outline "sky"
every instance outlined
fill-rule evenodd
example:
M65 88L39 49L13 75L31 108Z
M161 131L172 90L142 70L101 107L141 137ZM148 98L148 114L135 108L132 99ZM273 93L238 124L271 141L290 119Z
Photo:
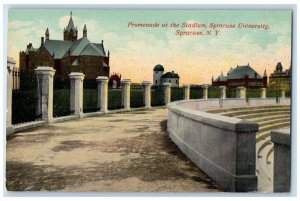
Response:
M86 23L88 39L92 42L99 43L103 40L105 49L110 51L110 73L116 72L122 75L122 79L129 78L132 82L153 81L153 69L156 64L164 65L165 71L174 71L180 75L180 84L210 84L212 76L215 78L222 73L226 74L230 68L239 65L251 65L261 76L266 68L268 76L274 71L277 62L282 62L284 69L290 67L291 57L291 11L287 10L126 10L72 9L72 15L74 23L78 28L79 38L82 38L82 29ZM17 68L19 63L19 52L25 50L28 43L32 43L35 48L40 47L41 37L45 37L45 31L49 27L50 39L63 40L63 28L67 26L70 16L70 9L10 9L8 19L8 46L7 55L14 58L17 62ZM209 29L210 23L219 24L233 24L238 25L239 23L257 25L266 24L270 29L236 28ZM128 27L128 22L137 23L156 23L163 24L168 23L168 27L160 27L156 28L142 27L136 28ZM213 35L195 36L196 35L180 36L176 35L176 30L185 31L207 31L211 30ZM181 28L181 23L192 23L206 24L208 28ZM169 27L172 22L179 24L178 28ZM216 30L221 31L215 36Z

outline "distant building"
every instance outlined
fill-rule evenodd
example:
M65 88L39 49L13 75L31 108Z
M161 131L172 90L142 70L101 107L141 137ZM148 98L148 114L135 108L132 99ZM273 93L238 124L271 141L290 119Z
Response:
M179 80L180 78L178 74L174 73L174 71L170 72L168 72L164 73L164 67L162 65L158 64L154 67L153 72L153 85L156 86L160 86L164 84L165 83L171 83L172 86L179 86Z
M108 86L114 88L119 88L120 86L121 78L121 74L117 75L119 74L113 73L110 77L108 82Z
M269 88L277 89L281 89L290 90L291 80L291 65L290 68L283 71L283 67L281 63L282 62L278 62L274 71L275 72L271 74L269 78Z
M13 71L11 72L12 80L12 89L14 90L18 90L20 87L20 73L19 68L15 67L16 61L11 57L7 57L7 65L11 66L13 68L9 68Z
M230 68L230 69L226 75L223 75L223 73L214 80L214 78L212 78L212 86L225 86L228 88L234 88L238 87L243 86L247 88L258 88L267 87L267 78L266 69L262 78L261 74L260 76L249 64L245 66L238 66L235 68Z
M85 79L96 79L97 76L109 76L109 59L110 55L108 50L107 54L104 48L103 41L100 43L93 43L88 40L87 35L87 28L85 24L82 33L82 38L78 39L78 30L73 21L71 12L71 14L68 25L63 29L63 40L58 40L50 39L50 32L48 28L46 29L45 38L41 36L41 42L40 47L34 48L30 42L25 51L20 52L20 69L21 73L24 73L29 76L35 76L35 69L39 66L51 66L56 70L55 77L61 80L68 79L71 72L81 72L85 75Z

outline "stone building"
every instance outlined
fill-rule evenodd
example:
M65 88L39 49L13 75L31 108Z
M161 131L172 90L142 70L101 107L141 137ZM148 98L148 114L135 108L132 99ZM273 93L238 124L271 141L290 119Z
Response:
M290 90L291 82L291 65L289 69L286 69L284 72L281 62L278 62L274 71L275 72L271 74L269 78L269 88L276 89L281 89Z
M230 89L242 86L248 88L263 88L267 87L267 76L266 71L265 69L264 74L263 76L259 75L248 63L248 65L242 66L237 66L236 68L232 68L231 67L226 76L223 73L214 80L214 78L212 78L212 86L225 86Z
M110 77L108 82L108 86L114 88L118 88L120 87L121 79L121 74L118 75L117 73L113 73Z
M82 37L78 40L78 30L75 26L72 17L72 11L71 14L68 25L63 29L63 40L50 39L50 31L47 27L45 34L45 40L42 36L40 47L34 48L30 42L25 51L20 52L20 68L21 72L28 76L34 76L34 70L39 66L53 66L56 71L55 76L56 79L63 80L68 79L70 72L81 72L85 75L85 79L94 79L98 76L109 76L109 69L110 71L109 61L110 53L105 51L103 41L100 43L94 43L90 42L87 36L87 28L85 24L82 33Z
M173 72L175 71L169 72L164 73L164 67L162 65L158 64L154 67L153 72L153 85L156 86L160 86L164 84L165 83L171 83L172 86L179 86L179 80L180 78L178 74L177 74Z

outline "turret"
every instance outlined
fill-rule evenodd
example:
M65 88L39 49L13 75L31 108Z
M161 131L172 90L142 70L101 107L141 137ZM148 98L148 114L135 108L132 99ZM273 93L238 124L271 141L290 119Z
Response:
M85 23L83 30L83 37L87 37L87 30L86 25Z
M47 27L45 34L45 39L48 40L49 40L49 35L50 37L49 30Z

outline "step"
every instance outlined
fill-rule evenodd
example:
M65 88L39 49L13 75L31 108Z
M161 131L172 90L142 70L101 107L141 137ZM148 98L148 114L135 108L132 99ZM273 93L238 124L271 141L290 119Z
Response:
M268 112L261 114L253 114L239 115L235 116L236 118L245 119L249 119L261 117L272 116L282 115L283 113L280 111L277 111L273 112ZM283 114L290 114L290 111L286 112Z
M256 143L257 143L267 138L268 137L270 137L271 133L271 131L269 130L264 132L263 132L259 134L257 134L256 139Z
M283 108L290 109L290 106L282 105L275 105L273 106L259 106L253 107L249 106L245 107L233 108L227 108L215 109L206 111L206 112L211 113L223 113L229 111L235 111L246 110L250 108L253 109L259 109L264 108L264 109L268 108L272 109L273 107L273 109L278 108Z
M282 114L283 115L270 116L264 117L246 118L249 120L253 121L257 123L265 121L278 119L285 118L290 118L290 115Z
M267 147L267 146L272 145L273 148L273 142L272 144L271 139L267 140L266 142L262 143L262 144L258 149L257 154L258 158L261 158L260 152Z
M288 117L289 118L284 118L272 120L270 120L259 122L255 122L258 123L259 127L260 127L272 124L281 123L290 123L290 118Z
M232 117L240 115L251 114L262 114L270 112L280 112L284 113L285 112L289 112L290 110L291 109L283 108L274 108L272 109L268 108L266 109L252 109L242 110L230 112L220 113L221 115L226 116Z
M258 133L260 133L266 131L275 129L280 128L281 128L285 127L290 126L290 122L288 121L289 122L278 123L265 126L259 127Z

